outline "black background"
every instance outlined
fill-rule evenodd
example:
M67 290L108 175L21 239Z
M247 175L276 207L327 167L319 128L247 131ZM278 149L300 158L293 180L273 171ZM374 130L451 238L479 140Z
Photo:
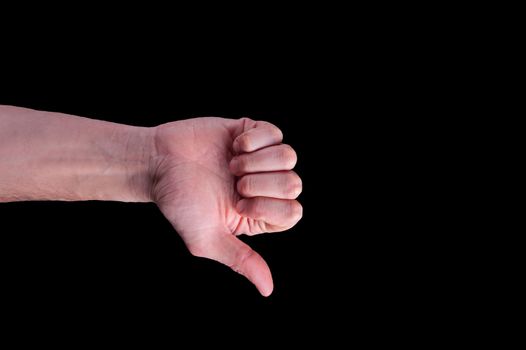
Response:
M49 323L60 331L90 321L99 328L86 327L87 333L114 332L117 327L155 325L160 333L169 334L180 320L191 329L226 327L232 331L207 339L205 332L193 340L232 341L242 327L256 332L250 343L277 342L279 332L286 333L293 342L312 339L323 332L324 346L340 334L352 343L359 337L367 342L415 342L429 334L428 343L463 333L473 318L485 313L485 300L478 302L479 289L464 288L481 268L469 256L479 231L473 230L467 188L475 177L461 175L478 146L465 140L481 118L471 108L487 103L465 103L469 77L464 74L477 59L464 58L462 51L476 34L461 36L453 25L451 35L444 32L456 10L441 11L371 5L371 9L294 8L270 7L228 9L200 8L192 18L182 11L139 8L139 17L123 7L116 14L106 9L82 19L89 7L63 16L57 23L42 15L40 22L22 16L4 31L0 53L0 102L132 124L148 126L179 119L209 115L235 118L244 116L271 121L283 129L286 141L299 152L297 170L304 182L302 222L288 232L244 239L269 262L275 281L274 295L263 299L248 281L215 262L190 257L177 235L153 204L92 203L0 203L3 314L15 325L33 322L39 327ZM486 76L476 71L478 81ZM176 343L185 333L177 332ZM461 13L456 21L465 23Z
M215 22L221 30L201 29L201 22L172 29L171 22L158 23L150 33L135 25L93 38L90 31L64 37L64 27L43 36L37 30L29 35L31 44L23 40L3 58L0 103L67 113L128 124L147 126L198 116L245 117L273 122L283 130L286 142L295 148L300 158L296 169L303 180L304 190L299 199L304 207L304 217L297 226L287 232L243 238L269 262L276 288L270 298L263 298L247 280L216 262L191 257L176 233L153 204L130 204L103 202L44 202L0 204L3 280L9 306L14 309L13 318L33 317L42 323L51 315L67 320L94 319L102 325L163 323L167 327L182 318L192 327L202 325L257 328L264 319L264 335L281 331L305 338L322 328L341 334L366 334L385 324L386 328L406 327L409 332L445 302L431 293L449 294L429 278L436 267L424 263L441 240L438 221L431 219L423 198L429 195L429 185L419 183L432 168L411 168L427 156L421 150L430 129L414 116L422 111L427 91L419 88L422 77L412 81L397 58L395 40L389 40L389 31L371 38L375 26L355 25L353 35L345 36L339 21L317 22L305 17L300 26L290 25L286 32L272 21L233 23ZM415 134L409 131L416 126L421 131ZM53 40L62 35L60 45Z
M1 204L3 261L5 269L4 284L15 306L42 317L52 313L74 318L84 315L95 316L101 321L157 319L159 315L192 315L215 323L231 316L251 319L251 313L262 319L273 318L276 329L278 324L314 322L313 314L343 312L349 300L353 281L363 274L363 266L347 267L356 247L344 250L345 242L356 240L352 227L352 215L340 216L351 205L344 193L350 188L352 170L337 170L343 162L352 169L352 155L337 147L340 141L350 142L349 135L339 141L343 126L338 123L341 116L332 115L327 84L300 52L286 54L279 50L268 53L257 50L224 57L216 50L180 59L176 56L157 51L148 61L129 60L134 50L108 57L82 50L69 53L53 62L33 60L3 69L11 78L0 95L0 103L72 114L133 125L152 126L175 120L201 116L242 117L271 121L283 130L286 142L296 149L299 159L296 170L303 179L304 191L299 199L304 206L304 218L296 227L284 233L269 234L243 239L265 258L273 271L275 290L271 297L263 298L250 283L224 266L208 260L191 257L179 237L154 204L131 204L104 202L33 202ZM324 317L315 319L317 325Z

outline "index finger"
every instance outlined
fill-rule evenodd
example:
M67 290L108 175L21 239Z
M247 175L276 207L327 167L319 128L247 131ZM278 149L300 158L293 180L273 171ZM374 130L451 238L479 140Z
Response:
M283 139L283 134L279 128L272 124L264 121L257 121L254 127L244 132L238 136L236 138L233 142L233 148L236 153L252 152L265 147L281 143Z

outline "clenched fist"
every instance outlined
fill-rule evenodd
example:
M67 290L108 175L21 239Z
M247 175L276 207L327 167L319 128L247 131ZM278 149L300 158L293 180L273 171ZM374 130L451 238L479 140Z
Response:
M0 202L31 200L111 200L129 202L155 202L183 239L192 254L221 262L247 277L265 297L271 294L273 286L270 270L263 258L235 236L242 234L250 235L287 230L296 224L302 215L302 206L295 200L301 191L302 184L298 175L292 170L297 162L296 154L291 147L282 143L283 135L277 127L269 123L247 119L198 118L174 122L151 128L136 127L61 114L8 106L0 106Z
M153 199L181 236L192 254L216 260L245 276L266 296L271 294L273 287L272 277L268 266L261 256L235 237L241 234L250 235L287 230L296 224L302 215L302 207L295 199L301 193L302 185L300 177L293 170L297 160L296 154L290 146L281 143L283 136L280 130L270 123L245 119L236 120L217 118L197 118L158 126L155 135L154 180L152 190Z

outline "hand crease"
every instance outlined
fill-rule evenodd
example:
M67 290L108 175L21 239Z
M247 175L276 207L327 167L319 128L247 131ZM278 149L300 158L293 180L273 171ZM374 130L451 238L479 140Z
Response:
M249 248L246 252L241 255L241 259L240 257L231 267L233 270L243 275L242 270L241 270L245 263L245 261L255 253L252 249Z

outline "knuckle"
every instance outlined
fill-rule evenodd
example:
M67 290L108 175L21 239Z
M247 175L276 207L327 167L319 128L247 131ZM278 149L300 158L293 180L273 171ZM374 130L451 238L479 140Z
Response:
M291 217L294 221L295 222L297 222L302 218L303 214L303 208L299 202L295 201L291 201L290 207Z
M292 172L287 176L287 178L285 187L286 191L286 194L288 197L293 199L298 197L301 194L302 190L302 183L301 179L296 173Z
M289 145L282 145L281 149L281 153L280 156L288 168L292 169L295 165L297 161L297 155L293 148Z
M271 127L270 129L273 136L277 141L281 141L283 139L283 135L282 131L276 126L271 124L270 123Z
M245 269L245 264L248 259L255 253L252 249L248 247L244 247L244 248L239 250L236 254L234 263L230 266L233 270L239 273L243 274L243 273Z

